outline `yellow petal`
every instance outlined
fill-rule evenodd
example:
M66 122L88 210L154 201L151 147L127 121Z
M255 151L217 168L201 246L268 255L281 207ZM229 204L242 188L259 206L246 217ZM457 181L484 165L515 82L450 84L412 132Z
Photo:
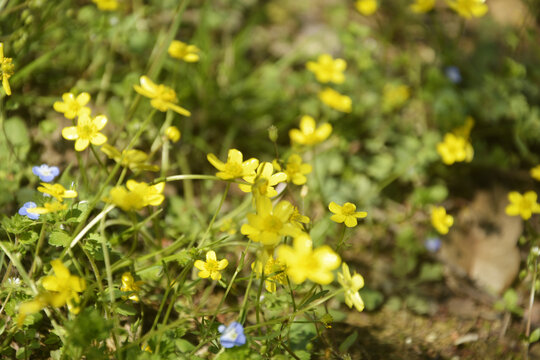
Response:
M67 127L62 129L62 135L65 139L70 140L74 140L78 139L79 136L77 131L77 127L73 126L69 127Z

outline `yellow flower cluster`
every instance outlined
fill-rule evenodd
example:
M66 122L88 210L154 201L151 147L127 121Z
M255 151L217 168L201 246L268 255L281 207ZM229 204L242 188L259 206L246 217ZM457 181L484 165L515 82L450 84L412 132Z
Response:
M310 61L306 63L306 68L315 74L317 81L324 83L332 82L336 84L342 84L345 80L344 72L347 66L346 60L340 59L335 59L329 54L323 54L318 57L317 62ZM328 106L338 111L349 113L351 110L352 102L351 98L336 91L330 88L326 88L319 92L318 96L321 101Z
M58 112L63 113L67 119L73 119L77 116L77 125L68 127L62 129L62 136L67 140L75 140L75 151L83 151L91 144L98 146L102 145L107 141L107 137L100 132L105 126L108 120L106 116L102 115L91 118L91 110L86 106L90 99L90 95L86 91L76 96L71 93L64 93L62 96L63 103L58 101L53 104L53 108Z

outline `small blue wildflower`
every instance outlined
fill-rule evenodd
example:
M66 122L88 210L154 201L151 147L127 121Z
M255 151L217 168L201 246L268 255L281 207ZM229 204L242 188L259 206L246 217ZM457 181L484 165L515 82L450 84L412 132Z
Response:
M453 83L457 84L461 82L462 81L462 77L459 69L455 66L450 66L445 68L445 74L449 80Z
M40 165L42 166L33 166L32 171L35 175L39 176L40 180L47 183L52 181L55 177L59 175L59 171L58 167L54 166L49 167L48 165L44 164Z
M39 214L30 213L29 214L28 209L37 207L36 203L32 202L27 202L19 209L18 213L23 216L27 216L29 218L33 220L37 220L39 218Z
M218 330L222 335L220 338L220 342L224 348L231 348L235 346L240 346L246 344L246 338L244 334L244 330L242 325L237 322L233 322L227 327L224 325L219 325Z
M427 238L424 243L425 248L430 252L434 253L438 251L439 250L441 246L441 242L440 238L436 237L430 237L432 238Z

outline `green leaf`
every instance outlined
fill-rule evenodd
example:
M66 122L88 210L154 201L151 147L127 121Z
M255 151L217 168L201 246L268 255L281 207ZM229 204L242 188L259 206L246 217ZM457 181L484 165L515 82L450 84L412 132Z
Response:
M346 352L354 343L357 339L358 337L358 333L356 330L350 335L340 344L339 349L340 352Z
M316 300L325 296L329 291L328 290L324 290L314 294L308 299L303 303L300 306L300 308L304 308L306 307L312 302Z
M49 239L48 241L50 245L55 246L59 246L66 247L70 244L71 238L71 236L66 233L62 231L55 231L50 234Z
M130 304L124 303L120 303L116 305L115 310L118 314L126 316L133 316L137 314L137 310Z
M540 341L540 328L538 328L534 330L529 337L529 343L533 343L538 341L539 339Z
M419 280L428 282L431 281L438 281L442 279L443 275L443 266L440 264L434 264L424 263L426 264L422 264L422 265L419 276Z

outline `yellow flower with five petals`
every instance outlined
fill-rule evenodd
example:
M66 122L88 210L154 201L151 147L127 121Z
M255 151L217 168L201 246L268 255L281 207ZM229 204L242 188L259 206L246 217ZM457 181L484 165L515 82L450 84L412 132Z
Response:
M347 202L342 206L340 206L334 202L329 203L329 210L335 214L331 216L331 220L340 223L344 223L348 227L353 227L357 225L357 218L364 218L367 216L367 212L356 212L356 205L349 202Z
M302 158L297 154L293 154L289 156L289 157L285 166L285 170L284 171L287 176L287 181L292 183L296 185L302 185L306 183L307 179L305 175L312 172L312 165L302 162Z
M291 223L290 219L294 212L294 208L292 204L285 200L279 202L273 207L270 199L266 197L260 197L256 202L256 213L251 213L247 214L248 223L241 226L241 233L247 236L255 242L259 242L265 246L276 246L281 240L283 236L299 236L302 232L299 228Z
M0 41L0 73L2 80L2 85L7 95L11 95L11 88L9 82L9 78L13 75L14 71L14 66L12 62L12 58L4 57L4 45Z
M292 142L301 145L314 145L324 141L329 137L332 131L332 126L328 123L324 123L317 127L315 121L311 116L306 115L301 118L300 123L300 129L291 129L289 133L290 138Z
M100 132L99 131L103 129L107 122L107 117L103 115L97 116L93 119L87 114L83 114L78 117L76 126L67 127L62 129L62 136L67 140L75 140L75 151L82 151L86 149L90 143L97 146L102 145L107 141L107 137Z
M345 291L345 301L346 305L350 308L355 307L357 311L361 312L364 308L364 303L358 291L364 286L364 281L363 277L359 274L355 273L351 276L349 268L347 264L343 261L342 268L342 272L338 274L338 282L341 284Z
M68 190L64 188L61 184L51 184L42 182L40 187L37 188L37 190L43 193L51 196L55 198L58 202L62 202L64 198L75 198L79 194L74 190Z
M171 88L161 84L155 84L151 79L146 76L140 76L140 85L133 85L136 92L146 97L151 99L151 105L158 110L164 112L170 109L181 115L190 116L191 114L188 110L177 105L178 100L175 91Z
M287 176L285 173L281 172L274 173L274 168L271 162L261 162L254 174L242 177L248 184L239 184L239 188L244 192L252 192L256 196L260 196L273 197L277 195L277 192L274 187L276 184L287 181Z
M128 180L126 184L127 190L123 186L119 186L112 188L106 201L110 202L119 207L125 211L135 210L139 210L148 205L157 206L163 202L164 198L162 194L165 184L163 182L153 185L142 182L137 182L133 180Z
M453 217L447 214L444 207L440 206L441 207L434 207L431 211L431 222L433 226L439 233L444 235L449 232L449 228L453 225L454 221Z
M231 180L253 175L259 165L259 160L253 158L243 161L243 155L238 149L230 149L228 152L227 162L225 164L221 161L213 154L208 154L207 159L215 168L219 170L216 174L216 176L224 180Z
M194 261L194 267L200 270L198 276L202 278L207 278L209 277L213 280L220 280L222 275L221 276L221 271L225 269L228 265L228 259L217 260L216 253L213 251L208 251L206 254L206 261L198 260Z
M277 248L277 256L280 261L285 264L286 268L285 272L294 283L298 284L303 283L306 279L322 285L326 285L332 282L334 278L333 271L338 268L341 262L339 255L334 252L327 244L313 250L313 244L311 239L307 234L303 234L293 239L293 246L286 245L282 245Z
M58 112L63 113L67 119L73 119L76 117L84 115L90 116L91 110L90 108L86 106L90 100L90 96L88 92L83 92L76 96L71 93L63 93L62 98L63 102L57 101L53 104L54 110Z
M460 162L464 161L468 162L472 161L474 153L472 146L468 140L463 137L457 136L451 133L447 133L444 137L443 142L437 143L437 151L441 157L443 162L447 165L451 165L456 162Z
M329 54L323 54L318 57L317 62L310 61L306 64L306 68L310 71L315 74L318 82L325 83L332 82L338 84L344 83L345 79L344 72L347 66L347 64L345 60L339 58L335 59Z
M506 214L512 216L521 216L524 220L528 220L533 215L531 214L540 213L540 204L537 203L537 196L536 192L532 191L525 192L522 196L519 192L513 191L508 194L508 198L510 203L505 210Z

